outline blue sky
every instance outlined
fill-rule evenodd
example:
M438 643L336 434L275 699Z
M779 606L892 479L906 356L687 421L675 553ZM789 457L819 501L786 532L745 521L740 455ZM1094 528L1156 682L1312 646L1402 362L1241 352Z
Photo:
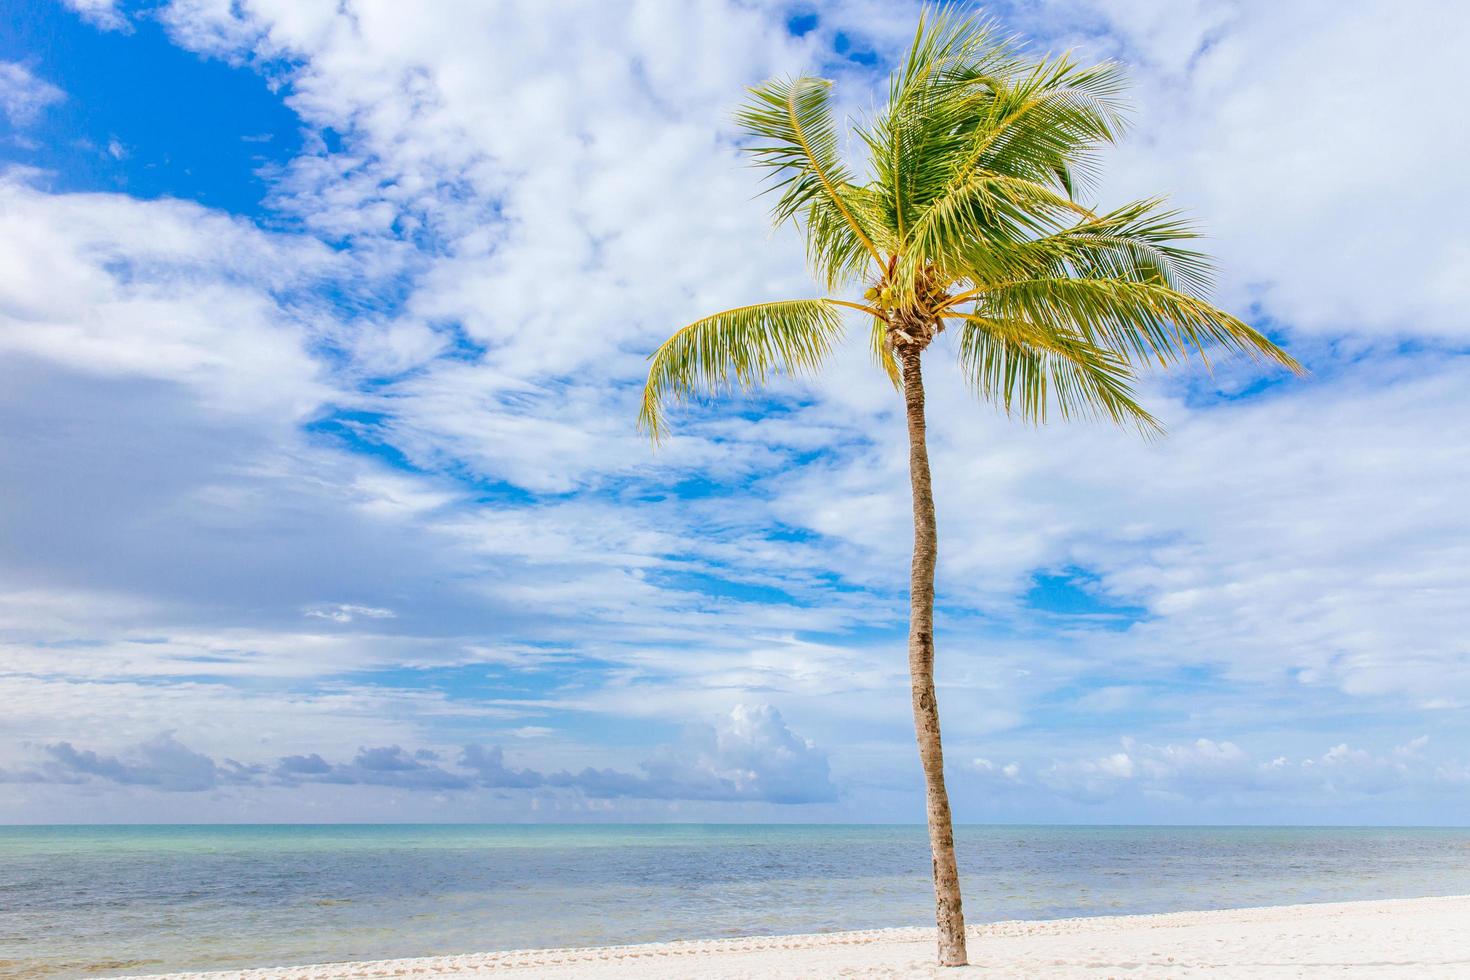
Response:
M845 112L871 106L918 8L879 2L517 5L72 0L15 6L0 46L0 810L0 820L920 820L903 651L908 521L900 406L855 342L818 382L679 413L675 438L655 453L633 426L645 354L680 323L744 300L814 295L794 233L771 233L728 121L743 86L802 69L832 77ZM1455 53L1470 41L1470 16L1456 5L1058 1L988 8L1038 47L1130 62L1138 107L1131 139L1108 155L1096 203L1167 192L1204 221L1223 270L1217 300L1271 332L1313 370L1299 381L1240 364L1146 379L1147 402L1171 433L1155 445L1095 425L1025 428L974 402L934 352L931 428L941 529L939 675L952 792L960 821L1461 823L1469 790L1468 481L1470 244L1454 166L1470 136L1452 127Z

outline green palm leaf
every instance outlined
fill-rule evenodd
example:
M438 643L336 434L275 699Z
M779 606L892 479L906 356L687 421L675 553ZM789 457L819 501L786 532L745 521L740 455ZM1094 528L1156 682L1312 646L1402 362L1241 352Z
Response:
M904 299L914 299L922 277L959 278L960 255L991 244L1015 244L1044 234L1091 212L1074 200L1078 177L1090 176L1097 147L1112 141L1121 130L1122 118L1118 96L1122 73L1114 64L1080 67L1064 56L1027 66L1013 59L978 62L967 73L932 71L918 94L904 93L914 115L926 122L901 125L907 114L891 109L885 118L899 121L866 137L881 184L895 182L902 174L882 163L907 136L914 145L906 148L905 159L923 159L926 164L908 168L922 174L893 189L902 256L893 278Z
M959 358L962 372L983 400L997 402L1008 413L1034 423L1044 423L1052 409L1064 418L1107 418L1118 424L1132 424L1148 436L1162 433L1161 424L1134 399L1132 370L1126 360L1071 333L1040 329L1037 325L964 315L959 344Z
M832 287L848 282L867 257L882 262L873 238L882 229L859 217L866 203L839 156L837 128L830 109L830 80L802 76L790 79L773 79L750 90L750 99L735 115L736 122L761 140L745 148L773 182L769 190L779 194L771 212L778 225L799 218L805 219L810 253L819 276Z
M963 153L969 142L967 119L973 116L972 96L1019 66L1008 41L998 38L993 22L962 15L954 8L942 8L922 15L906 61L891 77L888 104L869 126L860 127L858 133L867 145L875 176L871 186L882 205L885 226L901 243L926 203L940 193L952 176L951 157Z
M1197 296L1210 291L1214 274L1208 256L1179 244L1200 237L1194 227L1179 211L1163 210L1162 198L1134 202L1104 214L1091 216L1063 229L1010 247L1000 243L966 252L962 260L964 277L976 283L1003 281L1009 278L1062 277L1088 279L1108 278L1157 283Z
M748 391L763 386L773 372L797 375L814 372L842 334L842 322L834 303L821 299L772 302L731 309L693 322L673 335L651 355L651 365L639 415L639 425L657 440L664 432L663 413L666 402L698 394L719 394L733 388Z
M894 276L901 288L913 289L922 270L935 269L946 279L985 281L973 271L992 260L1005 260L1012 254L1006 249L1035 240L1068 219L1089 213L1064 196L1040 183L979 170L932 202L909 232L906 250Z
M1156 281L1140 281L1129 278L1073 278L1049 276L1016 281L982 289L976 312L986 317L1042 324L1054 330L1073 329L1090 343L1106 347L1130 359L1151 360L1167 365L1195 353L1206 360L1205 347L1214 345L1261 360L1271 360L1299 373L1303 369L1294 359L1249 325L1203 300Z
M879 317L873 317L871 325L869 340L870 350L878 367L882 370L895 389L902 389L902 371L889 340L887 323Z
M1083 67L1066 55L1037 63L1030 72L999 88L987 103L985 116L975 125L975 142L960 175L974 167L1049 185L1073 197L1079 184L1095 176L1098 149L1120 136L1126 122L1120 97L1125 82L1122 66L1109 62Z

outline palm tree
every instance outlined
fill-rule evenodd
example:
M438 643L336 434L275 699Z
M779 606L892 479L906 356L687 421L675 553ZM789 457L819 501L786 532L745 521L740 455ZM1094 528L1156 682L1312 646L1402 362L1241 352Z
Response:
M1114 62L1085 66L1066 55L1029 59L988 24L942 8L924 12L906 61L891 74L887 106L854 126L867 154L867 179L860 179L842 158L827 80L813 77L777 78L754 88L735 120L753 139L745 149L772 180L774 222L799 224L805 235L810 267L832 297L755 303L707 316L679 330L653 354L639 421L656 441L666 430L664 403L695 395L760 388L774 373L801 375L816 371L844 333L844 310L865 315L873 357L903 397L907 420L914 528L908 645L914 722L925 781L941 965L967 963L963 914L944 770L934 678L933 608L937 534L927 447L922 358L938 334L955 327L959 368L981 398L1036 424L1049 415L1102 417L1156 435L1161 426L1134 398L1135 371L1154 362L1164 367L1215 346L1301 370L1294 360L1251 326L1208 303L1211 260L1186 244L1198 237L1189 222L1155 198L1100 212L1078 200L1095 170L1097 152L1119 136L1124 112L1122 71Z

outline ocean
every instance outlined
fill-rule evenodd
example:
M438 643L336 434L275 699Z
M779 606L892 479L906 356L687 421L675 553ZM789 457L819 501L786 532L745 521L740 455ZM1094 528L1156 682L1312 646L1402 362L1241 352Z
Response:
M81 977L443 954L524 947L589 945L932 924L927 835L917 826L709 825L582 826L432 825L0 827L0 977ZM1099 915L1470 893L1470 829L971 826L956 831L969 921Z

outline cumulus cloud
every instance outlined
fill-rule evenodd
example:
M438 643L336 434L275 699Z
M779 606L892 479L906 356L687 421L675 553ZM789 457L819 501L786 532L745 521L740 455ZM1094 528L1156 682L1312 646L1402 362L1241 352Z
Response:
M411 753L396 745L360 749L355 757L348 763L328 763L318 754L288 756L279 760L272 772L275 779L286 784L313 782L346 785L371 785L416 790L452 790L468 788L472 783L463 776L447 771L436 764L437 756L431 749Z
M1127 796L1205 800L1222 798L1271 796L1298 799L1360 799L1409 789L1434 793L1459 792L1470 786L1470 769L1464 760L1433 756L1425 750L1430 738L1420 736L1385 752L1376 752L1339 743L1318 754L1297 757L1250 753L1234 742L1200 738L1190 742L1156 745L1124 737L1119 751L1091 756L1076 756L1028 766L1016 761L1000 766L978 757L967 768L990 788L1007 793L1049 794L1086 803L1100 803Z
M469 745L465 747L458 761L462 767L473 771L475 780L478 784L493 788L533 788L546 784L546 779L541 773L526 769L514 769L506 766L502 749L498 746Z
M661 747L654 757L642 763L643 772L637 775L588 768L574 774L563 772L547 777L552 785L576 786L592 796L719 800L763 800L778 803L828 802L836 798L838 792L831 780L827 754L810 741L791 732L775 709L768 706L748 707L740 704L719 727L693 728L679 744Z
M296 786L311 784L384 787L401 790L450 791L481 789L567 789L595 799L627 798L666 800L751 801L787 804L827 802L836 798L826 754L811 741L792 733L773 707L738 705L719 726L692 727L680 743L662 746L637 774L604 767L548 773L506 765L501 747L472 744L462 748L453 766L446 765L438 751L426 747L411 751L397 745L360 748L348 762L330 762L317 753L286 755L273 763L246 766L229 759L219 761L190 749L167 732L112 756L75 748L69 741L44 746L45 760L38 765L0 772L0 781L71 784L106 783L176 792L199 792L227 785Z
M46 107L64 101L65 93L58 87L35 76L27 66L16 62L0 61L0 109L13 127L20 128L32 123Z
M496 789L531 789L543 787L574 790L591 797L681 800L758 801L787 804L827 802L837 798L826 754L811 741L793 733L773 707L737 705L720 725L689 728L680 742L663 746L635 772L589 766L577 771L544 772L507 766L500 746L468 745L456 760L462 773L439 767L433 757L410 755L398 746L362 750L351 763L331 765L316 755L283 759L275 771L278 778L294 782L313 781L433 789L463 789L472 786Z
M0 774L0 781L80 783L96 780L127 786L137 786L172 792L195 792L214 789L222 785L248 783L256 780L259 772L228 759L218 762L206 755L193 751L173 737L172 733L163 733L115 755L104 755L92 750L79 750L66 741L46 746L44 752L46 758L38 767Z

